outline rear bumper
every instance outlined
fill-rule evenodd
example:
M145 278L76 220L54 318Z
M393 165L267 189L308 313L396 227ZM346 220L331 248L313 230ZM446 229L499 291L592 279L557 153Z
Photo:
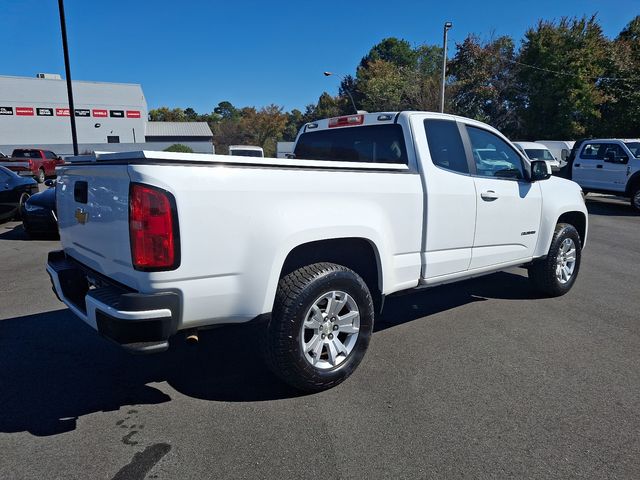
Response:
M177 332L179 305L179 296L171 291L152 294L141 294L114 283L65 255L63 251L49 252L47 267L47 271L50 276L56 296L87 324L104 336L129 350L142 353L150 353L166 350L168 346L168 339Z

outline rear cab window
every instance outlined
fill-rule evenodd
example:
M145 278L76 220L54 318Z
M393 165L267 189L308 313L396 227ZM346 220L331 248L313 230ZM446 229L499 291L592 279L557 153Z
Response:
M41 158L40 152L37 150L15 150L12 156L18 158Z
M433 164L441 168L464 174L469 174L469 166L458 126L456 122L451 120L431 119L426 119L424 123L428 146Z
M355 162L397 164L408 165L408 160L402 127L397 124L387 124L383 125L370 125L351 127L336 128L324 130L308 131L299 136L294 152L296 159L304 159Z

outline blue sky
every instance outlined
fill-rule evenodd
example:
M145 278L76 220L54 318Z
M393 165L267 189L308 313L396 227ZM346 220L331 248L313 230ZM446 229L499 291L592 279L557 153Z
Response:
M348 1L207 1L65 0L73 79L141 83L150 106L191 107L202 113L210 111L222 100L230 100L235 106L277 104L289 109L315 102L323 90L336 94L339 79L321 75L326 70L342 73L353 73L358 62L375 43L388 36L404 38L413 44L441 43L443 22L450 19L453 23L449 53L454 53L453 42L462 41L470 32L484 37L507 34L519 41L526 29L542 19L597 13L606 35L613 38L640 10L640 0L468 1ZM0 0L0 22L2 29L0 47L0 75L33 76L38 72L64 73L57 4L57 0Z

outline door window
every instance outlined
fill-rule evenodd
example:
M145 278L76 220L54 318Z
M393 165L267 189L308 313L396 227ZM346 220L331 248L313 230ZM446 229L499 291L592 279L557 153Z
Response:
M432 161L436 166L459 173L469 174L469 167L458 127L455 121L447 120L426 119L424 123L429 149Z
M512 179L525 179L521 157L509 144L496 135L483 129L467 125L466 127L469 135L474 160L476 167L477 175L487 177L492 177Z

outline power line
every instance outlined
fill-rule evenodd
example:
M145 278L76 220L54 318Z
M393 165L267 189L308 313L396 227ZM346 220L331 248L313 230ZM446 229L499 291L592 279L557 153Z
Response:
M494 54L490 52L486 52L490 55L494 57L510 63L515 64L526 67L541 71L558 75L573 77L579 76L572 73L565 72L554 70L549 69L529 64L524 63L516 60L506 58L498 54ZM603 80L614 81L631 81L638 80L634 78L595 76L590 77L586 77L586 79L591 80L595 82Z

